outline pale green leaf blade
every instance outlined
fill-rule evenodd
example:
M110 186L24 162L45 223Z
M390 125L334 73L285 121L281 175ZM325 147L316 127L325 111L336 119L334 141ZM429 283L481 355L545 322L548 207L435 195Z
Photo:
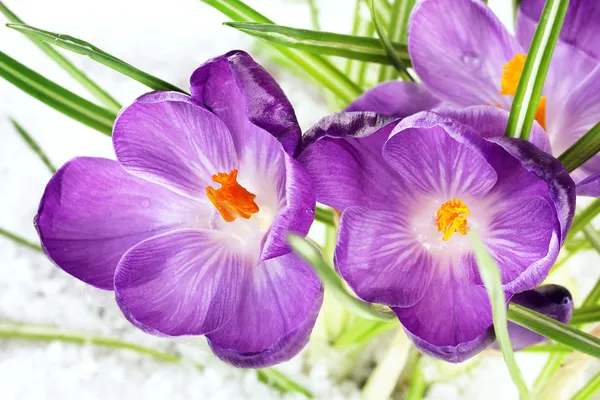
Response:
M28 25L20 24L7 24L8 27L16 30L35 40L37 40L66 49L75 53L87 56L93 60L110 68L141 83L154 90L186 92L178 87L163 80L153 76L111 55L91 44L82 40L67 35L59 34L39 29Z
M76 67L67 59L49 45L41 41L35 40L31 41L52 59L96 98L107 107L116 111L120 110L121 106L118 102L98 85L88 77L80 70ZM21 24L25 23L0 1L0 12L2 12L10 22Z
M526 140L529 136L537 110L546 76L567 9L570 0L547 0L538 25L530 45L527 57L513 101L506 130L506 136L521 138Z
M0 76L30 95L68 116L93 128L107 135L111 135L113 122L116 118L116 113L110 110L98 106L58 85L13 59L4 53L0 51Z
M520 394L523 400L529 396L529 391L515 359L507 328L507 320L506 301L502 285L500 272L495 260L491 257L480 238L475 233L470 233L477 262L479 272L489 297L492 308L494 328L496 333L496 337L498 342L511 377Z
M38 156L50 172L51 174L55 173L57 169L51 162L46 154L37 143L31 136L21 125L11 118L10 120L13 125L15 129L27 144Z

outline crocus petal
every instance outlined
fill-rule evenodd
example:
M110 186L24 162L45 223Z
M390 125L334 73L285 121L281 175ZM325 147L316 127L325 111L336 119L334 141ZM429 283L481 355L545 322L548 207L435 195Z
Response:
M115 291L122 304L122 308L127 316L141 324L166 335L200 335L213 331L227 323L234 313L239 301L245 274L257 261L251 257L245 256L235 238L215 230L202 230L182 229L153 237L131 248L122 258L115 273Z
M563 100L562 107L559 112L555 109L556 116L547 122L552 122L552 125L548 125L555 154L560 154L573 144L596 124L600 121L600 67L597 67L577 88L571 91L569 96ZM600 156L596 155L586 162L582 167L583 172L587 175L600 172Z
M283 255L291 251L287 239L288 233L295 233L302 236L307 234L314 219L314 212L316 201L316 194L311 179L306 171L297 161L286 154L284 166L286 174L285 187L283 203L276 216L264 241L261 260L265 260Z
M192 75L190 80L192 97L199 101L220 118L228 127L232 133L236 148L240 157L244 150L244 138L258 128L262 128L277 138L292 156L300 140L301 132L293 108L282 90L270 74L258 64L245 52L237 50L211 60L199 67Z
M123 110L117 118L113 131L113 142L117 159L126 170L140 177L166 186L182 194L208 200L205 191L206 186L215 185L211 180L212 175L221 172L229 172L238 166L237 159L231 136L226 126L215 116L184 94L172 92L153 92L140 97L131 105Z
M397 81L390 81L383 83L368 90L351 103L344 111L350 112L355 111L370 111L379 113L383 115L399 118L403 118L421 111L429 110L439 105L440 101L434 96L422 85L418 83Z
M597 25L600 20L600 4L594 0L571 0L560 33L560 40L579 48L596 58L600 58L600 27ZM519 10L517 25L517 33L520 41L524 47L528 47L542 12L545 4L545 0L522 0Z
M555 210L548 200L540 197L527 199L527 193L521 194L517 193L514 198L498 198L492 201L487 208L490 215L490 221L486 232L481 232L481 237L491 255L497 263L501 272L502 283L505 290L513 293L536 287L544 280L557 258L560 247L560 232ZM470 261L475 283L484 285L479 276L478 270L474 256L470 256Z
M207 335L212 350L221 359L239 367L248 368L261 368L288 360L298 353L307 343L323 300L323 290L319 280L311 268L302 261L293 252L283 256L266 261L252 268L243 287L241 301L232 319L220 329Z
M420 302L411 307L393 309L403 326L418 349L431 356L451 362L461 362L480 352L490 345L495 339L492 323L492 316L490 303L484 286L471 284L466 277L468 273L465 267L458 263L446 265L436 265L436 270L432 281Z
M576 193L575 184L570 176L563 166L557 159L542 151L532 144L528 142L512 138L502 137L490 139L499 145L521 163L524 168L545 182L548 188L549 197L556 210L560 227L560 245L564 242L572 223L575 210ZM521 290L532 289L530 288L525 288Z
M509 115L508 111L497 107L489 106L472 106L464 108L454 108L442 107L432 110L437 114L451 118L456 121L473 128L484 138L502 137L505 133ZM542 150L547 153L551 154L551 147L548 135L538 123L534 122L528 140Z
M374 206L378 204L383 207L392 205L397 198L398 194L404 192L401 181L397 177L394 171L384 162L381 154L382 148L395 124L394 119L369 112L351 112L330 115L322 119L305 134L303 140L303 149L298 159L306 169L313 182L318 202L322 203L341 210L354 205Z
M576 188L578 196L600 197L600 173L590 176L577 184Z
M543 314L558 321L566 324L570 321L573 311L574 304L570 292L565 288L558 285L551 284L539 287L535 289L516 294L511 298L511 302L515 303ZM544 336L538 334L531 331L512 322L508 322L508 330L512 347L516 351L547 340ZM498 344L494 342L494 348L499 349Z
M496 183L497 175L493 168L486 160L482 148L485 144L483 139L471 128L433 113L423 112L402 120L393 130L392 135L383 148L383 157L412 188L428 194L439 194L449 199L466 194L477 197L486 194Z
M480 0L423 0L414 7L409 24L409 36L408 45L414 68L425 85L433 94L441 99L461 106L480 105L501 105L505 108L510 108L510 96L500 96L503 66L522 50L519 45L489 8Z
M420 300L428 287L435 269L433 258L415 238L410 222L410 206L403 204L403 208L398 208L393 212L371 210L364 207L351 207L344 210L341 220L335 256L335 264L342 276L358 296L365 301L400 307L412 306Z
M133 246L151 236L192 224L208 227L210 211L201 204L179 195L161 186L136 177L126 172L116 161L98 158L81 157L70 161L60 168L48 183L41 201L35 222L45 252L59 267L75 277L98 288L112 290L114 271L123 254Z

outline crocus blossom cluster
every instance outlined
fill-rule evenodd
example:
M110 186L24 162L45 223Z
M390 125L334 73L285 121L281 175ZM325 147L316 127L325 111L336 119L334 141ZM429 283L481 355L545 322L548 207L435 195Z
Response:
M299 158L313 179L318 201L342 211L335 261L337 269L357 295L365 301L384 304L392 308L417 347L426 353L453 362L459 362L486 348L494 339L490 303L479 275L470 240L466 234L469 230L480 236L499 266L506 297L532 289L541 284L555 261L572 221L575 203L575 184L559 162L539 148L547 147L547 136L538 124L530 136L534 143L503 137L508 115L504 110L483 106L461 110L441 109L416 114L397 122L387 123L377 114L365 112L348 113L327 117L304 136L304 146Z
M494 343L491 306L476 264L469 233L479 235L498 265L507 299L568 323L574 306L569 291L557 285L540 286L559 255L573 219L576 193L586 195L600 196L600 156L594 157L571 176L552 155L559 155L600 119L599 28L582 15L600 15L600 8L588 1L572 0L529 141L504 137L508 114L543 0L523 0L514 39L481 0L421 0L415 7L409 26L409 49L413 65L423 83L387 82L364 93L342 112L323 118L302 137L292 106L272 77L245 52L235 51L206 62L191 75L191 96L174 92L153 92L142 96L121 111L112 130L116 160L82 157L67 162L48 182L35 222L46 254L64 271L97 288L112 291L126 319L145 332L163 336L205 335L213 352L224 361L242 367L265 367L291 358L306 345L323 300L323 289L314 271L290 250L287 234L306 235L313 221L316 201L342 211L335 257L336 269L360 299L391 307L416 347L431 356L459 363ZM544 338L510 323L509 328L514 347L519 350Z
M245 367L261 367L289 359L306 344L321 305L323 290L315 273L291 251L287 242L287 233L306 234L314 218L315 194L307 173L292 156L300 140L300 130L290 103L272 77L245 53L236 51L214 59L199 67L191 77L192 96L171 92L154 92L143 96L121 111L114 125L113 140L117 161L85 157L77 158L64 165L48 183L35 221L45 253L61 268L78 279L101 289L113 290L122 312L133 324L147 332L168 336L205 335L214 353L226 362Z

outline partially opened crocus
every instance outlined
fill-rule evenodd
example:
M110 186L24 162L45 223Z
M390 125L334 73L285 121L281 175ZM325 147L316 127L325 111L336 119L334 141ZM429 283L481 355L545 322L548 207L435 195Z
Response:
M52 177L45 190L35 222L46 254L63 270L81 280L100 289L113 290L124 314L133 324L147 332L166 336L205 335L214 353L223 360L241 367L263 367L289 359L306 345L322 301L322 286L310 267L293 254L287 243L287 233L306 234L314 218L315 194L307 173L292 156L300 139L300 130L290 103L272 77L245 52L235 51L214 59L199 67L191 77L192 96L171 92L155 92L144 95L122 110L114 125L113 142L117 160L83 157L68 162Z
M334 261L338 271L358 296L365 301L387 305L393 309L416 346L425 353L452 362L460 362L489 346L494 340L490 303L478 271L468 232L479 235L499 266L507 298L540 285L555 261L572 221L575 199L575 186L569 175L558 161L540 149L548 146L546 134L539 125L534 127L531 138L534 143L502 137L509 113L498 108L482 106L461 110L441 109L420 113L392 123L377 114L364 112L344 113L327 117L306 133L299 159L315 182L318 201L343 211Z
M516 38L512 36L484 2L477 0L421 0L415 7L410 19L408 47L414 68L426 88L435 96L449 105L460 106L486 105L510 109L527 55L527 51L545 0L523 0L519 9ZM600 25L597 20L600 15L600 4L595 0L571 0L560 38L556 46L536 116L536 121L547 131L551 144L551 154L557 157L573 144L600 120L600 47L597 40L600 36ZM600 172L600 156L596 155L575 171L573 177L577 182Z

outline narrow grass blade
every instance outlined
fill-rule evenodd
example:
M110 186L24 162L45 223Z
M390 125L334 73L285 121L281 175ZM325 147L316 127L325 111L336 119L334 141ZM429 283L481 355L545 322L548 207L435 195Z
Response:
M572 238L593 220L600 212L600 199L596 199L585 209L574 217L572 225L568 235L568 239Z
M185 359L180 356L116 339L108 338L84 332L66 331L56 327L33 324L0 322L0 340L52 341L56 341L84 345L91 345L115 349L127 350L162 361L170 363L186 363ZM310 398L314 397L312 393L286 376L275 368L269 368L261 370L256 370L258 380L283 392L295 392L300 393ZM199 370L203 370L204 366L197 363L192 364Z
M0 76L30 95L68 116L93 128L107 135L111 135L113 122L116 117L116 113L107 109L100 107L65 89L13 59L4 53L0 51Z
M403 78L407 80L414 81L403 62L396 54L394 46L384 28L380 24L377 15L375 7L375 0L370 0L370 5L371 17L376 30L382 44L385 49L386 53L390 60L392 64L398 71Z
M43 249L39 245L11 232L0 227L0 235L20 245L30 248L30 249L41 253Z
M578 309L574 310L572 318L570 322L571 325L578 325L588 323L596 322L600 321L600 306L595 305L591 306L582 307Z
M600 389L600 373L597 374L580 389L570 400L588 400L592 398Z
M388 34L391 42L395 42L406 43L407 35L407 27L410 14L416 0L394 0L392 6L390 21L388 25ZM378 81L382 82L394 79L397 77L397 72L392 68L388 66L381 66L379 74Z
M571 326L563 324L551 318L516 304L510 303L508 311L509 320L528 329L573 349L592 356L596 358L600 358L600 339L585 332L579 330Z
M52 45L58 46L73 52L83 55L139 82L154 90L186 92L176 86L142 71L123 61L113 56L85 41L67 35L59 34L39 29L28 25L20 24L7 24L7 27L14 29L33 39L45 42Z
M558 370L563 363L568 357L570 353L564 352L559 353L554 353L549 356L541 371L538 375L534 383L533 392L537 394L543 390L552 377Z
M345 347L351 346L367 342L373 338L398 326L400 324L396 321L388 322L369 320L363 320L358 323L345 330L342 334L340 334L333 344L333 348L341 349Z
M325 208L317 206L315 210L315 220L320 222L326 225L333 226L335 226L335 221L333 211L330 209Z
M32 42L52 59L87 90L91 94L107 107L116 111L120 110L121 106L118 102L98 85L84 74L83 72L76 67L66 58L46 43L32 39ZM0 12L2 12L10 22L21 24L25 23L0 1Z
M347 291L341 279L336 273L331 266L329 266L320 253L312 244L302 237L292 234L288 236L289 242L295 252L303 258L316 272L327 290L331 291L348 310L364 318L389 322L396 320L395 314L390 311L385 311L377 308L373 305L356 298Z
M506 131L506 136L528 139L538 106L547 72L570 0L547 0L538 25L532 40L512 105Z
M406 395L406 400L421 400L425 392L427 386L427 382L424 373L421 368L417 365L413 373L408 392L407 397Z
M281 391L282 392L294 392L302 394L308 398L314 398L314 394L304 387L295 382L278 370L274 368L267 368L265 369L256 370L257 377L260 381Z
M341 100L347 104L351 102L363 92L359 86L348 78L345 74L326 59L316 54L305 53L294 49L275 44L272 44L275 48L301 68L318 83L326 88L333 93ZM244 22L254 22L266 24L273 24L273 22L255 10L238 0L201 0L235 21Z
M496 337L498 342L511 377L520 394L521 399L527 399L529 395L529 391L515 359L507 328L507 320L506 301L502 285L500 272L496 263L490 255L479 237L471 232L470 236L472 241L479 272L489 297L492 308L493 320Z
M600 122L593 126L589 131L570 147L557 158L563 165L568 172L572 172L591 158L600 152Z
M573 350L570 348L562 345L556 344L540 344L531 346L521 350L522 352L545 353L571 353Z
M582 303L581 307L584 308L597 305L597 304L600 300L600 278L596 283L595 285Z
M32 150L37 154L40 159L48 169L52 175L57 170L51 162L45 153L41 148L23 127L11 118L10 120L16 130Z
M365 22L361 17L360 9L361 9L362 0L355 0L355 6L353 16L353 22L351 32L351 36L358 36L363 29ZM347 59L345 68L344 72L352 78L356 76L357 73L353 72L358 70L358 64L355 60ZM354 79L355 83L358 80Z
M328 32L315 31L270 24L246 22L230 22L224 24L253 36L278 45L314 53L343 57L363 61L384 64L392 64L392 60L388 56L380 41L375 38L340 34ZM408 50L404 44L392 43L395 55L399 58L409 60Z
M320 31L321 29L320 23L319 20L319 10L315 0L307 0L308 5L310 9L311 17L311 21L313 29Z

